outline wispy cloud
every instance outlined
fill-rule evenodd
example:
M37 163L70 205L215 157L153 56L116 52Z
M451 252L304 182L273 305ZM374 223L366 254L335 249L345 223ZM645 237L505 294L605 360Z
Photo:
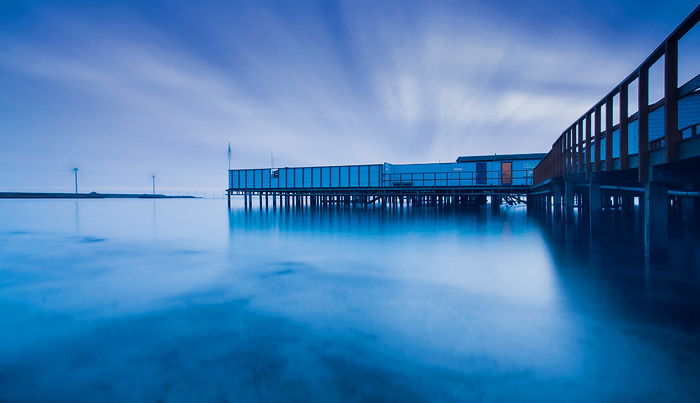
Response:
M268 6L248 6L229 21L213 9L205 22L195 13L174 31L163 28L166 22L144 18L126 8L119 15L120 20L103 25L80 13L50 12L41 17L50 22L53 30L35 33L32 39L15 38L1 42L0 77L6 87L18 92L43 86L51 89L48 99L31 92L0 95L4 105L12 97L23 97L26 103L15 104L16 110L39 104L54 129L48 134L45 124L33 124L7 112L3 117L26 139L0 150L0 157L10 164L37 158L107 170L126 165L143 175L147 170L163 173L165 185L222 188L226 142L234 143L235 166L265 166L272 151L278 163L286 165L392 161L396 162L450 160L461 154L546 151L557 134L633 67L639 49L604 47L585 31L569 30L557 38L506 25L469 7L424 4L411 8L348 2L329 11L308 6L291 11ZM46 141L52 144L51 156L30 153L31 144ZM189 15L187 10L173 8L175 15ZM17 187L8 179L1 187Z

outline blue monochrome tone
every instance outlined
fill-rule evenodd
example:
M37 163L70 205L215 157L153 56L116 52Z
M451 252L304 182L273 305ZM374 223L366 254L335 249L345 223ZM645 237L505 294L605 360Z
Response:
M232 168L267 167L273 152L277 166L327 166L389 161L396 164L453 160L453 156L548 152L553 138L626 75L697 6L697 0L559 0L440 0L264 0L99 0L2 0L0 10L0 191L72 191L72 168L80 166L80 185L100 193L150 192L152 174L157 174L159 188L168 193L220 191L225 187L226 145L231 141L233 152ZM679 85L698 75L700 34L692 31L679 44ZM664 90L657 69L651 73L650 102L657 102Z
M584 225L568 226L526 213L523 208L503 208L500 213L470 210L351 208L249 209L237 198L228 212L221 200L0 200L3 216L0 225L0 401L109 401L150 402L160 401L301 402L358 401L448 402L481 401L691 401L700 394L700 310L698 273L700 242L696 237L670 245L674 263L646 264L640 249L641 234L622 214L613 220L609 231L591 238Z
M104 0L7 1L0 5L0 402L693 402L700 394L700 8L696 1L565 1L239 0Z
M261 169L238 169L229 171L229 188L234 191L247 189L354 188L408 187L412 188L429 187L527 186L532 184L532 170L546 154L522 154L518 155L500 155L459 157L455 163L401 164L385 164L341 166L277 168Z

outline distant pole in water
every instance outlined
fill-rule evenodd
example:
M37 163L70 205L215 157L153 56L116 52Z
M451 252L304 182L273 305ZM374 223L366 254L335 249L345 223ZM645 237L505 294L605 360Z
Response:
M74 174L74 180L75 194L78 194L78 168L73 168Z
M152 192L155 197L156 192L155 189L155 175L152 175Z
M228 169L231 170L231 144L229 141L228 146Z
M274 156L272 152L270 153L271 161L271 168L274 168Z

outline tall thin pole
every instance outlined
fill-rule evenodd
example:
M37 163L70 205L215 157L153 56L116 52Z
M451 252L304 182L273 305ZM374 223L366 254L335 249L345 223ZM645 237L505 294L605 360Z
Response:
M274 156L272 152L270 153L271 163L271 168L274 168Z
M155 175L152 175L152 192L155 197L156 192L155 189Z
M78 194L78 168L73 168L74 174L74 178L75 194Z
M228 178L228 187L230 188L232 183L231 178L231 144L229 141L228 148L228 170L227 174ZM227 189L227 201L228 207L230 210L231 204L231 191Z
M228 146L228 170L231 170L231 144L229 141Z

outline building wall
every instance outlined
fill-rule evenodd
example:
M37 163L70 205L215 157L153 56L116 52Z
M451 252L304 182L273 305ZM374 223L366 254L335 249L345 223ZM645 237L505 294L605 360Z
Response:
M335 166L315 167L289 167L274 169L269 168L263 169L253 169L233 170L229 171L229 187L236 189L270 189L293 188L336 188L359 187L379 187L381 179L381 165L375 164L373 165Z
M499 186L507 184L507 179L504 184L502 169L502 163L511 163L511 185L531 185L532 170L540 160L534 159L532 160L516 160L488 161L456 163L410 164L384 164L384 185L392 187L401 186ZM481 176L479 175L477 165L483 168Z
M312 167L302 167L271 169L253 169L233 170L229 172L229 188L236 189L329 188L368 187L473 186L529 185L532 181L532 170L538 163L539 159L532 160L492 161L456 163L397 164ZM510 183L502 177L502 162L511 163L511 178ZM478 173L478 167L484 168Z

